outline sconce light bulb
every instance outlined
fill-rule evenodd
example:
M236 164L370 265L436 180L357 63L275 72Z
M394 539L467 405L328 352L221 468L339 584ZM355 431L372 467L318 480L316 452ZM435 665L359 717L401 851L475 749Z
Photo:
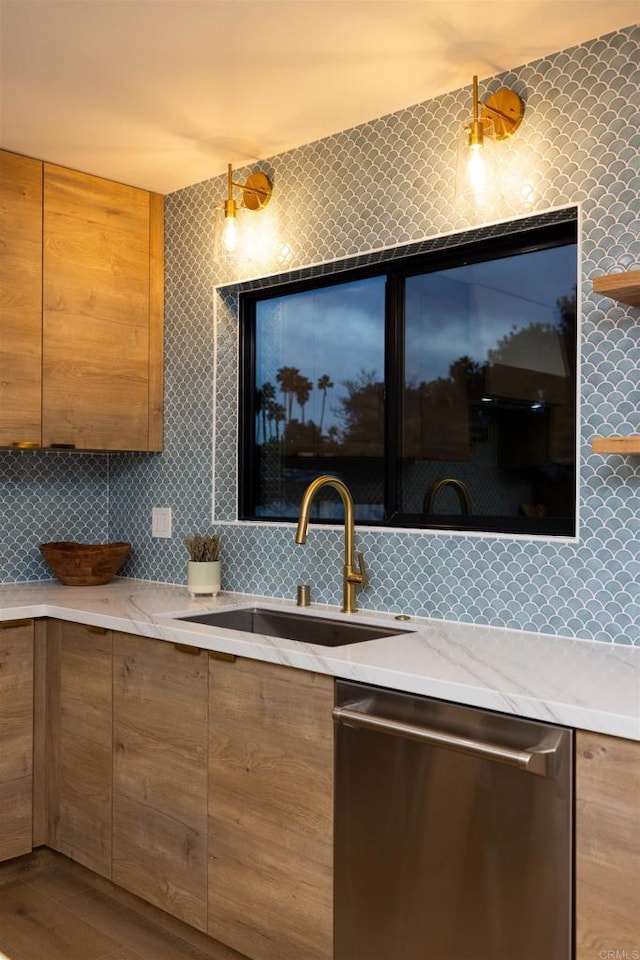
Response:
M487 189L487 173L484 154L483 156L483 145L476 143L469 146L469 154L467 167L469 184L475 195L478 199L484 197Z
M223 246L227 252L232 253L236 250L237 237L236 205L233 200L225 202L225 216L222 235Z
M236 223L235 218L226 218L225 220L223 238L224 236L224 243L225 249L229 252L235 251L237 239Z

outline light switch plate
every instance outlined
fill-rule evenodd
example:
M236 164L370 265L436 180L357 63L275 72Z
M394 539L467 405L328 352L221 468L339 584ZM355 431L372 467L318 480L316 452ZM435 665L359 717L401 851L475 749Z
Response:
M172 509L169 507L154 507L152 510L152 537L157 538L171 538L172 534Z

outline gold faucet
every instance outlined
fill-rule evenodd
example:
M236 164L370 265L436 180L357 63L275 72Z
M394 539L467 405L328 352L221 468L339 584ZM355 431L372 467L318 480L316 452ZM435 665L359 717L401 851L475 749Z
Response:
M343 595L342 612L353 613L356 609L356 586L365 587L368 583L362 552L357 553L359 569L354 569L354 506L352 497L346 485L339 478L329 475L321 475L311 482L303 494L295 539L296 544L302 545L306 542L312 502L317 492L324 486L333 487L340 495L344 508L344 539L345 551L343 573Z
M470 515L472 511L471 499L467 488L463 482L454 478L441 477L432 483L425 496L423 504L423 514L431 514L436 494L442 489L447 486L452 486L456 491L460 504L461 510L463 515Z

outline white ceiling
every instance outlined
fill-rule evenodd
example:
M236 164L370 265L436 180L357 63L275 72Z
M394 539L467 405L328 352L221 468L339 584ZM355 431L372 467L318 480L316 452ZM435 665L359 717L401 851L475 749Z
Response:
M165 193L224 172L229 161L236 165L268 157L471 83L473 72L483 78L639 21L640 0L304 0L0 0L0 147Z

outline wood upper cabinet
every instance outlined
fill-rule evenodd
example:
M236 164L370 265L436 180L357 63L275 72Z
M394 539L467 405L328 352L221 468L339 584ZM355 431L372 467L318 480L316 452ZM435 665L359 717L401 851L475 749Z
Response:
M114 646L114 782L113 805L113 882L199 929L206 931L207 837L207 655L196 648L177 649L172 643L115 633Z
M576 960L600 960L604 957L633 957L640 948L640 743L594 733L578 731L576 741Z
M33 755L33 621L15 621L0 623L0 861L30 852L32 848L32 785Z
M161 450L162 443L162 198L142 190L44 163L43 276L43 446L74 444L75 448L106 450Z
M47 629L47 753L48 845L101 875L111 878L112 761L112 633L101 628L51 620Z
M72 447L78 449L160 451L163 441L163 198L159 195L0 150L0 447L18 445Z
M254 960L326 960L332 958L333 808L333 679L327 676L247 659L227 663L211 658L209 681L209 935Z
M40 444L42 307L42 162L4 151L0 151L0 446L10 446L16 443Z

